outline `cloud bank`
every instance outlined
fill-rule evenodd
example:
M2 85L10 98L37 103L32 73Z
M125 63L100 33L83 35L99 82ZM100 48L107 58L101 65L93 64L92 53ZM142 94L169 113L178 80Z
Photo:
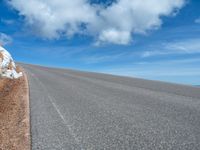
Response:
M106 7L102 5L98 4L93 4L86 0L31 0L27 1L21 0L9 0L9 4L15 9L18 10L19 14L25 18L26 24L33 28L36 33L40 36L44 38L53 39L58 38L62 36L71 37L76 34L83 34L93 36L97 44L105 43L122 44L127 44L131 42L133 38L134 34L145 34L149 30L154 30L159 28L162 24L161 16L172 16L176 14L185 4L185 0L166 0L162 1L158 0L148 0L144 1L138 0L119 0L112 3Z

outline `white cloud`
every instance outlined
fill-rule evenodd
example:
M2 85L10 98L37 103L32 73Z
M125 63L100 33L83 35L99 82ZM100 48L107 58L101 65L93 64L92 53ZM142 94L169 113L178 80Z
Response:
M0 45L6 45L11 43L12 42L12 38L9 36L5 34L0 32Z
M10 4L16 9L18 10L20 15L25 16L28 25L32 26L36 28L40 34L42 36L46 38L57 38L62 34L66 34L69 36L80 32L79 30L81 23L89 23L95 16L95 10L84 0L48 0L49 1L41 0L30 0L26 2L23 0L10 0Z
M158 50L152 50L145 51L141 53L141 57L150 57L155 56L166 55L189 54L199 54L200 52L200 39L188 39L184 40L181 40L173 42L167 43L162 44L158 46L158 45L155 46L157 47L153 48Z
M127 31L122 31L115 29L110 29L106 30L103 30L100 35L99 37L99 41L96 43L99 44L99 42L106 41L108 41L115 44L126 44L130 42L131 40L131 33Z
M185 39L187 40L183 40L172 43L167 43L165 46L166 48L170 50L174 50L175 52L186 53L200 53L200 39Z
M10 0L10 4L16 9L18 10L20 15L24 16L27 24L35 28L38 32L40 36L47 38L58 38L64 35L68 36L72 36L75 34L88 34L95 37L98 44L106 42L117 44L128 44L132 39L132 35L136 34L145 34L149 30L156 29L160 27L162 23L161 16L168 16L176 14L177 10L184 6L185 0L167 0L163 1L157 0L150 0L146 1L136 0L119 0L108 7L104 7L90 4L88 0L47 0L49 1L41 0L30 0L26 2L23 0Z
M159 17L164 16L173 15L175 11L177 8L181 8L184 4L184 0L167 0L163 1L157 0L150 0L143 2L145 1L137 0L119 0L118 3L114 3L112 6L107 8L108 9L101 10L100 15L100 17L103 21L100 22L104 22L103 26L101 26L99 40L103 42L107 42L116 43L116 41L119 41L119 44L125 44L129 43L133 33L145 34L148 30L156 29L160 27L162 23L162 21ZM113 34L109 34L111 29L116 32L117 30L118 38L115 37L115 42L113 42L113 36L106 36L106 38L102 38L102 36L105 37L105 35L111 35ZM100 24L99 22L99 21L94 23ZM113 35L116 36L116 34Z

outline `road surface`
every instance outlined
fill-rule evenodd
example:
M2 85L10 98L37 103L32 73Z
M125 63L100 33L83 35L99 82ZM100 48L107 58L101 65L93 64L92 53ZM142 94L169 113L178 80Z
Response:
M32 150L49 150L97 150L104 149L115 150L115 149L122 150L124 149L131 150L196 150L200 149L200 88L186 86L146 80L124 77L93 73L82 72L78 71L59 69L55 69L30 65L23 65L28 75L30 87L31 130L32 140Z

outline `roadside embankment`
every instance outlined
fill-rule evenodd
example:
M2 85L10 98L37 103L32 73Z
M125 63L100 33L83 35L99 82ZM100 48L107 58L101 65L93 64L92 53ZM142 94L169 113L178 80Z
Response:
M30 129L29 108L29 93L27 76L26 75L22 68L19 67L16 69L23 72L23 76L17 79L8 79L4 78L4 79L0 78L0 150L30 150Z

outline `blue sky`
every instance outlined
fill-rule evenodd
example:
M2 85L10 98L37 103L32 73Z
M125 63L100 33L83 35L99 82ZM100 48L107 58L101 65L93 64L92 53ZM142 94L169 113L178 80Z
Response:
M12 0L8 1L0 0L0 42L4 44L4 47L8 49L16 61L27 63L49 66L71 68L81 70L100 72L151 79L187 84L200 85L200 0L191 0L187 1L181 0L167 0L163 1L155 0L151 0L146 4L141 4L136 0L121 0L117 1L107 0L102 1L98 0L88 2L84 0L75 0L76 3L66 0L47 2L40 0L25 2L21 0Z

